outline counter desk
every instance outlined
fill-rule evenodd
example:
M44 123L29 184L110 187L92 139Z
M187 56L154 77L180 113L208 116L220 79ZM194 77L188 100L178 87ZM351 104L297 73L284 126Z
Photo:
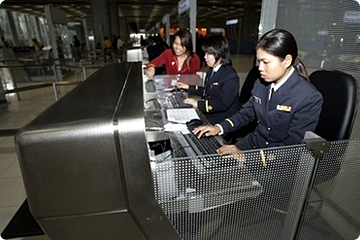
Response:
M167 100L174 94L168 91L179 79L193 83L201 80L196 76L168 76L155 78L153 87L147 86L140 62L106 65L51 106L20 130L15 137L16 148L27 197L25 208L39 229L50 239L90 239L197 239L208 239L210 234L213 239L262 239L264 231L272 239L292 239L299 222L299 218L314 165L314 158L310 151L303 145L244 152L246 159L246 165L231 161L222 163L221 167L211 168L201 165L205 160L219 162L225 160L217 154L200 155L188 139L190 133L185 126L181 130L167 131L166 126L169 122L167 111L172 108ZM18 226L26 225L21 220L8 223L16 230L10 234L7 227L2 234L3 238L30 236L40 232L25 233ZM285 214L279 216L270 211L274 207L284 209ZM192 110L205 122L205 118L198 111Z

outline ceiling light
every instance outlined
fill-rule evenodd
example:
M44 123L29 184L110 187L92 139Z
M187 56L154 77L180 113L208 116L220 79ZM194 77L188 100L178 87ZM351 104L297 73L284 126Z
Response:
M0 0L0 4L3 4L1 3L5 1L4 0Z

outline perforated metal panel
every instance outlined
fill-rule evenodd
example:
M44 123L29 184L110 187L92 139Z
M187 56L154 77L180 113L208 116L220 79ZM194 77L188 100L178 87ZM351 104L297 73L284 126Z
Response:
M299 239L357 239L359 235L360 231L359 214L360 216L360 178L359 173L360 165L359 156L360 140L353 140L349 141L331 142L330 151L324 155L320 161L318 171L316 175L314 189L311 194L309 206L306 210L306 216Z
M309 151L303 145L283 148L249 151L244 152L245 164L240 164L234 160L225 159L218 155L212 155L189 158L177 158L165 157L152 163L156 199L180 235L184 239L291 239L296 230L301 210L303 206L306 192L314 164L314 159ZM219 168L200 169L200 162L212 160L222 164Z

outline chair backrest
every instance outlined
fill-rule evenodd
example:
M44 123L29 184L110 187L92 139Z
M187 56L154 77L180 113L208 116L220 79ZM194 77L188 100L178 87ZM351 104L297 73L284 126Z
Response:
M309 75L310 80L321 93L322 93L324 101L323 106L318 125L314 132L328 141L332 141L349 139L356 116L358 101L358 87L357 80L352 76L343 72L337 71L318 70Z
M258 66L254 66L249 72L245 80L240 92L240 101L241 105L247 102L248 100L251 96L251 91L255 82L259 77L260 79L260 73L258 69Z

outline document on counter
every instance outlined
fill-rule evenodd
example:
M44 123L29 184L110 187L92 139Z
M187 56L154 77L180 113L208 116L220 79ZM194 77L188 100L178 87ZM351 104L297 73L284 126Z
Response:
M166 111L167 115L167 119L169 122L178 123L182 123L184 124L192 119L200 119L194 108L179 108L175 109L167 109Z

